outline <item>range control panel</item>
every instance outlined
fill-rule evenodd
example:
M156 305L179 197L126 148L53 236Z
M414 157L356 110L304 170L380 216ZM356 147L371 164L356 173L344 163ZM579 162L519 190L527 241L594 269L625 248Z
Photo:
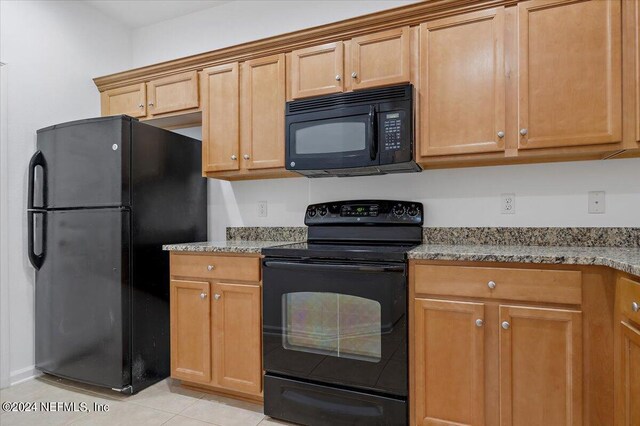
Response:
M308 206L305 216L305 224L309 226L320 225L339 225L374 224L379 225L383 224L396 225L422 225L424 220L424 212L422 203L407 201L379 200L356 200L354 201L342 201L314 204Z

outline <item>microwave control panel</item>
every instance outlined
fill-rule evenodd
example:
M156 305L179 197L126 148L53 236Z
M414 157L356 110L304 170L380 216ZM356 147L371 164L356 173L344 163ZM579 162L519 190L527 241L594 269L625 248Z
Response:
M406 201L371 200L351 201L333 202L309 205L306 212L305 219L305 225L337 225L366 224L391 224L396 225L401 224L414 225L423 223L423 203Z
M383 149L386 151L394 151L402 148L401 140L402 134L402 118L400 112L392 112L388 113L382 113L383 119L383 131L384 135L382 139Z

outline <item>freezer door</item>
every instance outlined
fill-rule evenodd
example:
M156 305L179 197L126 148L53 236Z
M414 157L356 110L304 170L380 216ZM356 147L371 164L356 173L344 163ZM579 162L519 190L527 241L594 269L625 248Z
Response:
M123 209L62 210L36 213L42 216L42 220L36 220L35 238L42 241L43 262L36 276L36 367L41 370L56 375L92 384L121 389L129 385L131 381L130 336L130 299L129 268L130 246L129 240L130 222L130 213Z
M39 161L32 161L30 166L35 168L35 180L30 190L35 201L32 208L60 208L130 206L129 188L130 182L130 137L131 119L123 116L117 116L85 120L62 124L39 130L37 136L37 151L33 158L40 155Z

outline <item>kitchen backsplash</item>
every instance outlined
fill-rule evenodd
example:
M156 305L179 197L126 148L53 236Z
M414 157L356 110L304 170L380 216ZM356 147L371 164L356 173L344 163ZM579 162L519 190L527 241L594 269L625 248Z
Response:
M424 242L430 244L501 245L548 246L607 247L640 247L640 228L611 227L605 228L585 227L436 227L423 228ZM226 240L302 241L307 238L307 227L226 227Z

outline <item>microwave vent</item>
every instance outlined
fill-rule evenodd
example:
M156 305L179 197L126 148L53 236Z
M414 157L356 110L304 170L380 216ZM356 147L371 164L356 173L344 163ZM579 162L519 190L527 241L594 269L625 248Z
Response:
M412 85L408 84L406 85L358 91L341 94L329 95L313 98L288 102L287 105L287 114L296 113L300 113L312 110L327 109L331 109L342 106L346 107L354 105L365 104L374 104L380 102L388 102L398 100L410 100L412 97Z

